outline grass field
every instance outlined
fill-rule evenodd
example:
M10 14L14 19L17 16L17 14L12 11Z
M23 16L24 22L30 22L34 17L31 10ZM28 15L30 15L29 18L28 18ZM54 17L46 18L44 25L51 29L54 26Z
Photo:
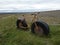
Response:
M9 16L5 16L5 17L3 16L2 18L0 18L0 45L60 45L60 25L49 25L50 28L51 37L39 37L39 36L35 35L30 32L30 28L29 31L23 31L23 30L20 30L16 28L16 20L17 20L17 18L19 17L19 15L9 15ZM31 22L28 21L28 24L30 24ZM29 18L30 16L28 17ZM27 19L27 20L29 20ZM26 17L27 17L27 16Z

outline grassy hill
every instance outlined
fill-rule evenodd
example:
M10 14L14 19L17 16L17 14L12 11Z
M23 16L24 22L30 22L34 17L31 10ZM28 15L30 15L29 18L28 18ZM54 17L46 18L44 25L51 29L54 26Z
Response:
M49 24L50 29L51 37L40 37L31 33L29 28L29 31L24 31L20 29L17 29L16 26L16 21L18 17L23 17L21 15L23 14L12 14L14 15L9 14L11 15L6 16L8 15L2 16L0 15L1 16L0 21L0 45L60 45L60 25L50 25L50 24L48 20L47 24L48 22ZM24 14L26 17L26 19L29 25L31 24L31 22L32 16L29 14ZM45 17L46 21L47 21L47 20L45 16L42 17ZM54 17L52 17L53 19L54 21ZM52 24L53 22L51 22L51 21L50 19L50 21ZM43 20L41 17L40 18ZM49 19L48 16L47 17ZM30 16L27 16L28 15ZM59 17L59 16L58 15L58 17ZM50 18L51 19L51 16ZM55 19L55 21L56 21L56 20ZM59 22L60 24L60 21Z

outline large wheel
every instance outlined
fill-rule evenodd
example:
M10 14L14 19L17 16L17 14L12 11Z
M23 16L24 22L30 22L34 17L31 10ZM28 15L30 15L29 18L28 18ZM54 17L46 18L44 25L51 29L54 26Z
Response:
M50 33L48 24L44 23L46 22L37 21L35 22L31 25L31 31L32 33L36 33L36 29L35 24L37 24L37 25L40 29L39 30L43 30L39 33L43 32L42 33L47 36L48 34L49 36L49 31ZM40 31L38 31L38 32L39 32Z
M16 22L16 24L17 28L21 28L20 25L21 23L23 27L28 27L28 26L25 20L18 19Z
M21 24L21 20L17 20L16 23L17 28L21 27L19 25L20 22Z

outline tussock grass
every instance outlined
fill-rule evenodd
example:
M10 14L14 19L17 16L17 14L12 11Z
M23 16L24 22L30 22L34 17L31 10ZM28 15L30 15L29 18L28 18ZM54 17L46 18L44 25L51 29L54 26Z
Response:
M17 15L15 15L8 18L4 19L1 18L0 21L0 45L60 45L60 25L49 25L50 29L51 37L40 37L31 33L30 31L24 31L16 28L16 21L19 16ZM30 23L29 22L29 24L30 24ZM29 30L30 30L30 29L29 28Z

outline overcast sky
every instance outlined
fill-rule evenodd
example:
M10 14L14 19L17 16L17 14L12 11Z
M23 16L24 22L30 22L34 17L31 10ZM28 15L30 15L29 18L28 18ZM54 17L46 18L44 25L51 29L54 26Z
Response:
M0 0L0 12L8 12L21 11L38 11L51 10L60 10L60 0Z

